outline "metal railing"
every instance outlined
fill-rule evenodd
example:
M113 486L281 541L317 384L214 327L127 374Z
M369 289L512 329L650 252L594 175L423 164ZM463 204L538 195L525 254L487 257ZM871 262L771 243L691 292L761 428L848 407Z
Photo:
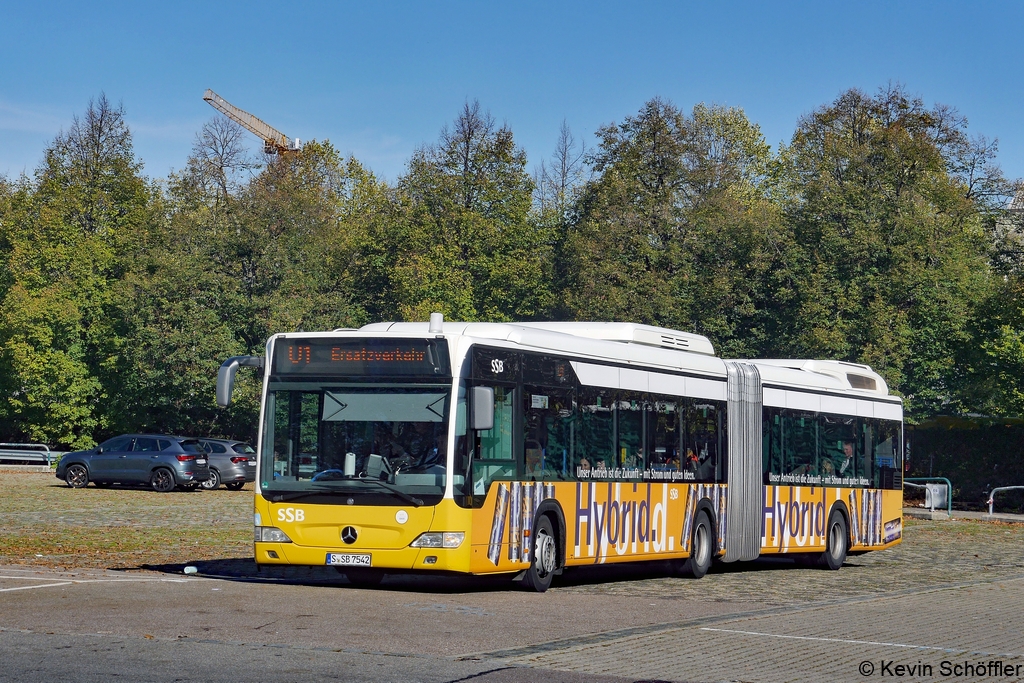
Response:
M997 487L991 490L989 496L987 503L988 505L988 514L992 516L994 505L994 497L996 493L1009 490L1024 490L1024 486L1007 486L1003 487Z
M47 466L51 466L51 451L47 445L43 444L19 443L0 443L0 462L17 460L45 462Z
M947 513L951 518L952 508L952 487L951 483L947 478L941 477L915 477L911 478L904 478L904 486L909 485L916 488L928 488L924 485L912 483L913 482L940 482L945 484L947 488L946 502L947 504ZM931 509L934 511L934 507Z

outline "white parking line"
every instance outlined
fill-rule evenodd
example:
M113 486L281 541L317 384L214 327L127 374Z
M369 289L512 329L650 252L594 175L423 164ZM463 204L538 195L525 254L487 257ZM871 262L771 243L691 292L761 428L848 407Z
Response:
M702 627L698 630L706 631L758 636L782 639L786 639L851 644L880 646L911 649L932 650L953 653L967 652L967 649L953 648L873 641L819 637L799 636L767 633L706 627ZM1019 653L1009 653L979 652L971 651L972 654L1013 657L1024 656Z
M0 588L0 592L6 592L72 585L92 583L119 583L162 582L184 583L190 581L194 581L199 577L186 579L182 578L121 578L99 579L74 579L68 580L48 579L41 577L13 576L0 575L0 580L48 581L39 585L8 588Z
M6 588L0 589L0 592L6 592L28 590L61 586L73 585L74 582L68 581L63 582L29 586L25 586L10 588Z

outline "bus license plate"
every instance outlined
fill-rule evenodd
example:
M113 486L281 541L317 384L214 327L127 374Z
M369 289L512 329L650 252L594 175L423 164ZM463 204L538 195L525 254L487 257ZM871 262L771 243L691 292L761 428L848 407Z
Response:
M326 564L336 566L363 566L367 567L371 566L371 554L328 553L326 557Z

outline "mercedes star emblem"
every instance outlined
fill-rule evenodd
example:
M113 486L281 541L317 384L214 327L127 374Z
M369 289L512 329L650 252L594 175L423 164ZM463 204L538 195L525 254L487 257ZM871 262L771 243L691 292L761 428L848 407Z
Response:
M341 531L341 538L346 544L350 544L354 543L357 539L358 534L355 528L351 526L345 526Z

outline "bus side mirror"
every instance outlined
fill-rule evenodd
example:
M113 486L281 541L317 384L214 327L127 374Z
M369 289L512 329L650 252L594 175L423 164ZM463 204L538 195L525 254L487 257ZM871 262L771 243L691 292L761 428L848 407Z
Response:
M476 430L491 430L494 425L494 389L490 387L475 386L470 388L469 398L470 416L469 428Z
M262 369L264 365L264 358L257 356L236 356L228 359L220 366L217 379L216 394L217 404L221 407L227 407L231 402L237 369L241 366L254 367Z

